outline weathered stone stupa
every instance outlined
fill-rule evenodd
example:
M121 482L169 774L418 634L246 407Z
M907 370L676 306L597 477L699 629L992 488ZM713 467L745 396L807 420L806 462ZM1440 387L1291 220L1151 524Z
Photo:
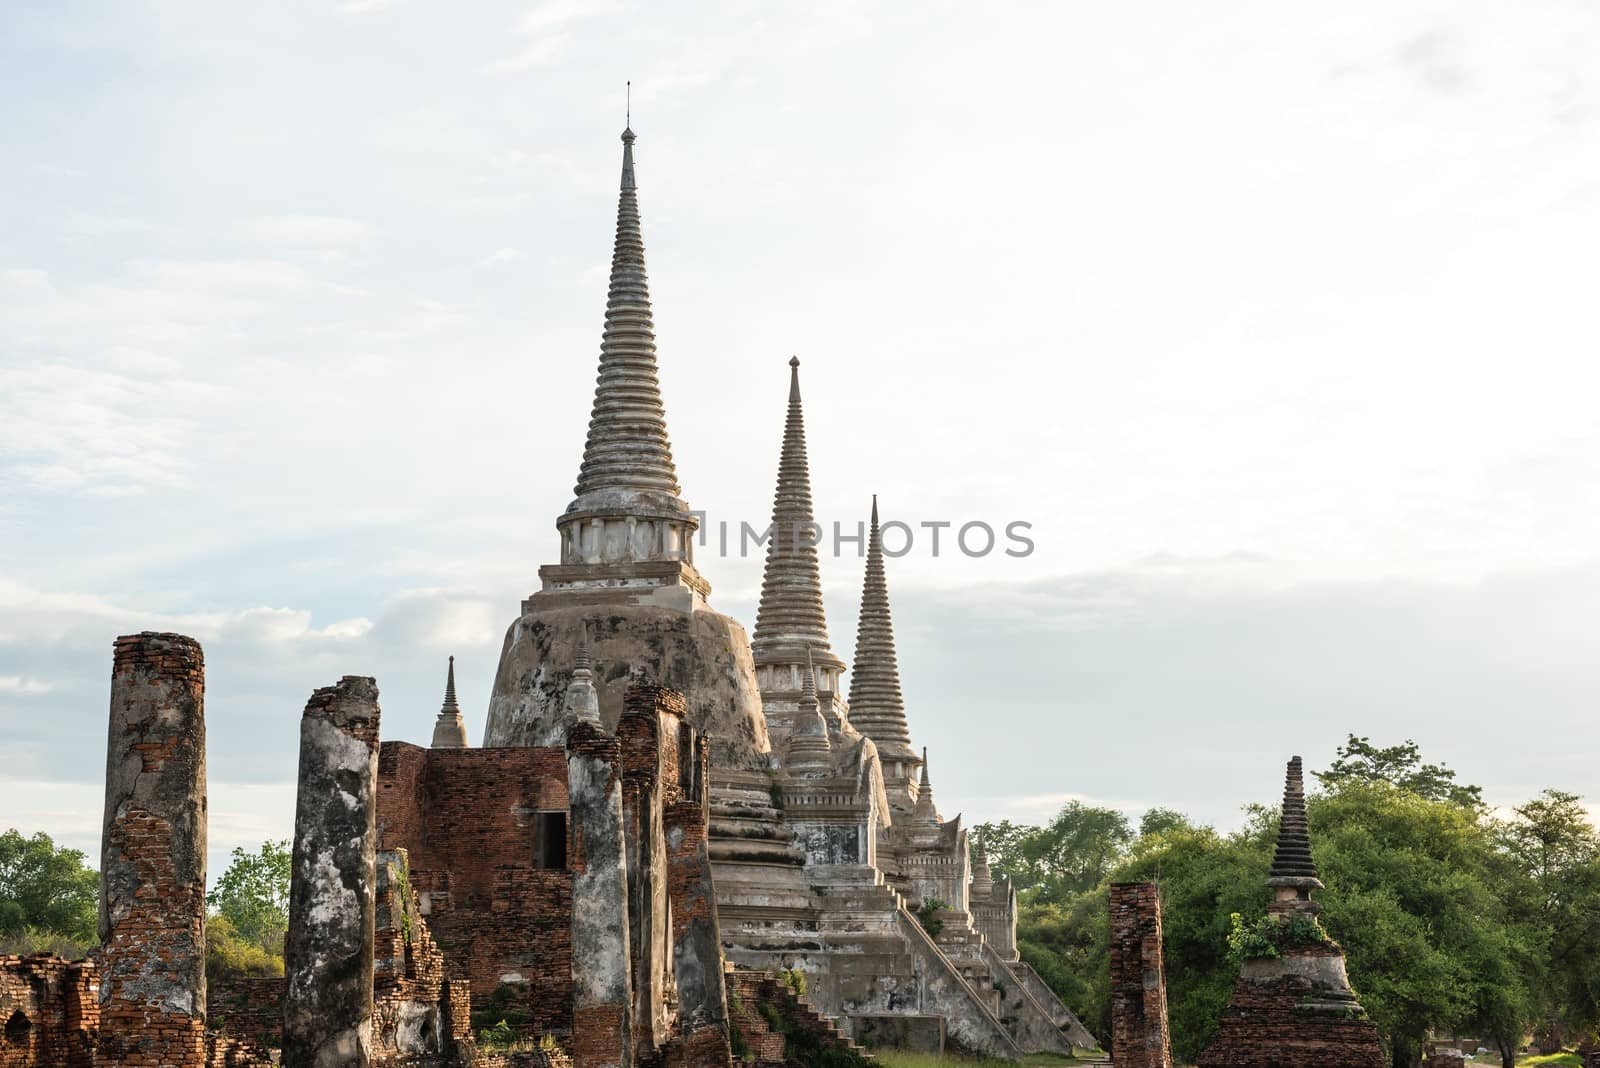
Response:
M559 562L540 568L541 589L527 598L507 633L489 707L484 745L560 745L565 735L564 694L571 679L584 626L588 625L601 717L607 729L616 729L628 685L639 682L670 687L687 695L691 723L713 740L715 763L726 766L764 767L770 750L748 640L741 624L708 608L709 585L693 564L693 550L698 521L680 494L661 398L634 167L632 128L624 130L622 171L612 269L592 413L573 500L555 523L560 537Z
M1316 920L1320 907L1310 895L1323 887L1312 854L1305 803L1301 757L1289 761L1277 849L1267 883L1276 896L1269 908L1269 936L1277 954L1246 960L1214 1041L1199 1057L1200 1068L1287 1068L1312 1064L1321 1068L1381 1068L1386 1062L1376 1026L1366 1015L1350 985L1341 948L1324 933Z

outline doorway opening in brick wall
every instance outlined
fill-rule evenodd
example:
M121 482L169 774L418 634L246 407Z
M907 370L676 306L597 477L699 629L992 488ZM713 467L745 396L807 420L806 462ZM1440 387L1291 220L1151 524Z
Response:
M567 814L563 812L535 812L533 823L533 867L540 869L564 869L566 865Z

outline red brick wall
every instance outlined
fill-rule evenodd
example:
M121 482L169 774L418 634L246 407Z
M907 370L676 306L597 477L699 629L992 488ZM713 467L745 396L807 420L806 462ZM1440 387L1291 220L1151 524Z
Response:
M1310 990L1306 980L1289 977L1268 981L1240 978L1227 1008L1217 1038L1200 1056L1197 1064L1214 1068L1269 1068L1283 1064L1315 1065L1319 1068L1383 1068L1386 1064L1376 1025L1369 1020L1353 1019L1338 1013L1307 1013L1296 1008Z
M231 977L211 981L209 985L207 1027L270 1048L280 1047L282 1038L285 983L284 977Z
M54 956L40 954L27 957L0 956L0 1068L33 1068L37 1066L58 1066L62 1068L91 1068L99 1014L97 977L92 961L69 962ZM15 1037L7 1041L8 1023Z
M1170 1068L1172 1062L1168 1025L1162 939L1161 907L1157 887L1151 883L1112 885L1110 900L1110 969L1112 1000L1112 1058L1119 1068Z
M408 850L411 887L424 902L423 917L453 979L465 979L475 1004L486 1013L502 985L503 1015L523 1030L564 1032L571 1027L571 873L533 867L533 816L537 811L567 811L566 756L563 749L532 747L445 750L388 742L379 749L378 848Z

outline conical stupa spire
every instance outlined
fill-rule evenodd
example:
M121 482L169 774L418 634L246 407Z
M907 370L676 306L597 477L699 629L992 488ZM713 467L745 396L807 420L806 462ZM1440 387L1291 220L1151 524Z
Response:
M601 722L597 692L593 682L592 661L589 650L588 627L584 624L580 636L574 660L573 674L564 696L564 714L566 718L593 723Z
M1322 889L1322 885L1312 855L1305 801L1301 757L1295 756L1289 761L1277 846L1268 882L1269 886L1290 886Z
M606 491L623 491L675 498L680 492L672 456L658 380L655 343L634 172L633 147L635 136L630 127L621 135L624 146L616 234L596 390L582 464L575 489L578 499L567 511L582 510L589 505L585 498Z
M797 663L803 652L833 666L843 666L831 652L823 605L798 369L798 357L789 360L791 371L785 428L782 442L762 590L752 642L756 664Z
M866 566L849 696L850 722L876 744L882 757L904 760L915 760L902 695L885 573L877 500L874 494L872 506Z
M466 727L457 702L454 668L454 657L450 656L444 699L436 721L431 745L437 748L467 748Z
M794 726L788 740L786 752L786 766L790 772L797 775L826 773L832 771L831 743L826 722L821 712L815 681L815 669L808 650L806 659L801 696Z
M993 893L994 883L982 839L978 837L975 845L972 877L970 886L972 895L981 898L987 898Z

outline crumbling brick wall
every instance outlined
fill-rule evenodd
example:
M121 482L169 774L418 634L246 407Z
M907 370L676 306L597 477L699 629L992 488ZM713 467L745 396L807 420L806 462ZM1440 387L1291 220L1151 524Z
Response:
M229 977L212 980L209 985L207 1026L212 1029L265 1047L274 1048L281 1046L285 987L286 981L282 976Z
M1320 1068L1382 1068L1386 1063L1375 1025L1368 1019L1337 1013L1310 1013L1298 1008L1313 988L1306 981L1289 975L1264 982L1246 975L1239 979L1224 1015L1218 1036L1197 1061L1204 1068L1267 1068L1282 1064L1316 1065Z
M98 981L94 964L88 960L71 962L50 955L40 954L26 957L0 956L0 1068L33 1068L37 1066L58 1066L62 1068L89 1068L93 1063L93 1048L99 1024Z
M381 850L407 850L411 885L429 930L452 971L451 979L465 979L484 1027L502 1019L528 1033L565 1032L571 1027L571 958L572 875L569 869L535 867L535 818L541 813L567 813L566 752L552 748L426 749L400 742L387 742L379 750L378 845ZM452 1026L469 1030L470 1022L452 1018Z
M101 872L99 1064L108 1065L161 1065L170 1068L195 1068L208 1059L204 1030L205 1005L204 956L206 856L206 800L203 654L197 641L181 635L147 632L118 638L114 647Z
M1172 1068L1168 1023L1162 940L1161 908L1158 890L1153 883L1113 884L1110 899L1110 967L1112 1002L1112 1058L1119 1068Z

